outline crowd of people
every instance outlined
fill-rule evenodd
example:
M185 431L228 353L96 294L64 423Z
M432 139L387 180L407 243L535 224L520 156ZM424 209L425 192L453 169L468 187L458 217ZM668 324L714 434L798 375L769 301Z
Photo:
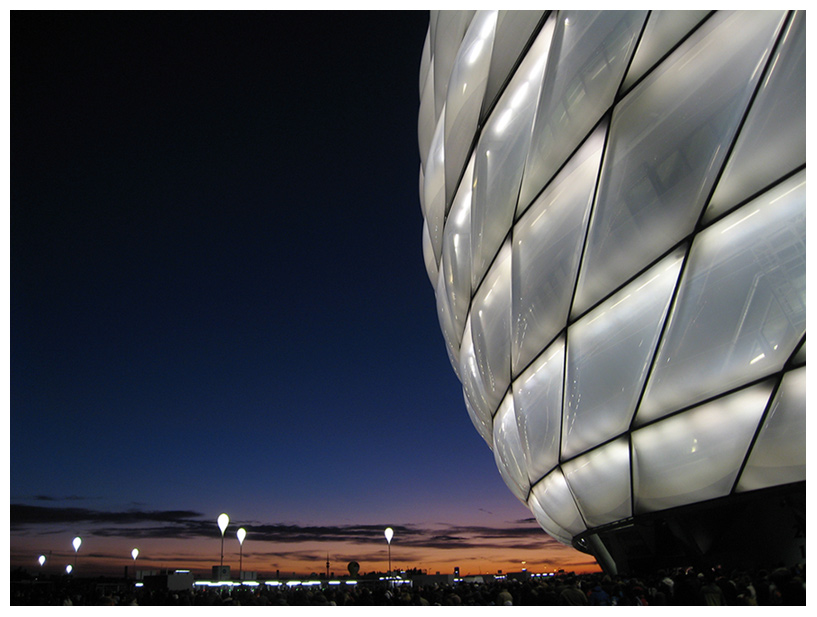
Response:
M58 590L54 593L39 593L19 588L12 593L11 604L43 605L52 604L72 605L211 606L228 605L259 606L506 606L575 605L605 606L630 605L685 606L707 605L724 606L756 605L761 606L797 606L806 604L805 565L752 572L738 571L727 572L715 571L699 572L689 569L657 572L648 576L612 576L604 574L569 574L546 578L506 579L481 583L463 582L443 584L389 586L382 583L317 587L258 586L254 587L228 588L197 587L181 591L135 588L123 593L101 590L79 593L69 588Z

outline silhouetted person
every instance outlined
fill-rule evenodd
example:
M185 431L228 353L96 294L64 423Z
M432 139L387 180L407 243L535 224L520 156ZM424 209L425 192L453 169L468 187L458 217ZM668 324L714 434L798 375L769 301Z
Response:
M581 590L578 585L578 582L574 579L570 579L566 587L561 592L559 596L559 605L580 606L588 605L588 600L586 595Z

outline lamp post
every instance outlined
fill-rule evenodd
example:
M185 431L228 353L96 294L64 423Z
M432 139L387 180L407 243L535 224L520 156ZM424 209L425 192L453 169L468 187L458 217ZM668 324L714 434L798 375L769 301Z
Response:
M237 532L237 536L240 546L240 560L239 583L242 579L243 567L243 542L246 536L246 530L243 528L239 528Z
M388 569L390 575L391 573L391 565L390 548L390 544L394 534L394 530L390 527L385 528L385 536L387 541L388 547L388 552L389 567Z
M222 539L221 546L221 559L220 563L219 578L221 575L221 570L223 567L223 552L224 534L229 523L229 516L225 513L223 513L218 516L217 523L220 530Z
M78 551L82 542L81 538L78 536L73 539L72 544L75 551L75 558L74 567L76 567L78 556Z
M136 578L137 574L136 573L135 563L137 558L139 554L139 552L138 548L133 548L131 552L131 555L133 559L134 563L134 577ZM126 569L126 574L127 572L127 567Z

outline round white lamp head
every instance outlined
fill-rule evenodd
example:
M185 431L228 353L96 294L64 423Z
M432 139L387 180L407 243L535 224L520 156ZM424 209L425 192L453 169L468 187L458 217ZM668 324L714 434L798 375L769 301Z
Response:
M243 542L246 536L246 530L243 528L239 528L237 532L237 537L240 544L241 545L243 545Z
M229 523L229 517L225 512L219 515L217 520L218 526L221 531L222 535L224 534L227 527Z
M393 528L389 527L385 529L385 536L388 544L389 542L389 545L393 537L394 533Z
M74 549L76 553L79 549L82 542L81 538L77 536L73 539L72 544L74 548Z
M134 548L131 553L132 557L134 561L136 560L139 554L139 552L138 548Z
M70 565L67 565L65 569L66 573L66 574L70 574L72 572L73 568L73 566L69 564Z
M44 555L40 555L38 558L39 565L42 566L43 566L46 560L46 558Z

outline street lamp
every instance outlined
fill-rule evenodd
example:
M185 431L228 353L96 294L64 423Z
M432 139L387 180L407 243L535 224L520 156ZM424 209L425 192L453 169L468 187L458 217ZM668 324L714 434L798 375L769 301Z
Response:
M78 551L82 542L81 538L78 536L73 539L72 544L75 551L75 558L74 567L76 567L77 560L78 556Z
M46 561L46 559L45 555L40 555L38 558L39 565L42 567Z
M390 548L390 544L394 534L394 530L390 527L385 528L385 535L388 545L389 573L391 575L391 565Z
M221 575L221 570L223 567L223 550L224 534L229 523L229 516L225 513L223 513L218 516L217 523L220 530L222 539L221 546L221 559L220 563L219 578Z
M246 536L246 530L243 528L239 528L237 532L237 537L240 544L240 560L239 583L242 579L243 565L243 542Z
M135 578L137 576L136 572L135 563L137 558L139 554L139 552L138 548L133 548L131 552L131 555L133 559L134 563L134 574ZM127 567L126 570L127 572Z
M67 574L71 574L73 567L71 564L67 564L65 569L66 573Z

